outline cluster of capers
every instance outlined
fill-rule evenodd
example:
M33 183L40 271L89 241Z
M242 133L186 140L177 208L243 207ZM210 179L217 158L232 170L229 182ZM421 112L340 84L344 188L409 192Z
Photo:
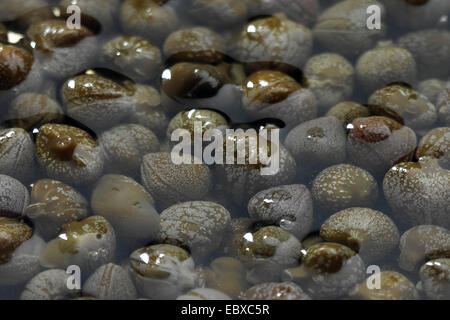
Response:
M95 0L23 0L0 0L0 288L12 288L19 299L296 299L450 299L450 33L444 16L450 13L450 1L370 0ZM197 135L205 136L212 130L224 134L231 129L268 133L253 144L244 136L228 136L216 145L227 147L244 162L228 163L216 151L214 164L202 162L195 144ZM66 287L68 266L79 266L83 288L74 291ZM367 26L367 7L374 5L381 7L381 26L372 31ZM71 28L65 13L69 5L79 5L82 15L80 28ZM367 266L380 265L381 290L370 290ZM180 129L186 134L181 163L174 160ZM276 157L277 170L267 175L262 171L275 163L264 162L260 152ZM209 150L206 139L200 142L201 151ZM255 164L249 160L258 153Z

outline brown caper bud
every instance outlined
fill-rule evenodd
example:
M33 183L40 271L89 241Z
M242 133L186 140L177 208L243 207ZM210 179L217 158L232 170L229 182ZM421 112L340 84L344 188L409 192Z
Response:
M291 71L297 68L301 68L311 54L312 48L312 33L308 28L287 18L284 14L277 14L270 17L257 19L244 26L238 37L234 46L235 58L240 61L245 63L248 71L252 72L263 69L274 69L282 71ZM294 37L297 41L291 41Z
M0 217L0 286L6 286L17 285L27 281L42 269L39 260L39 256L41 251L46 244L40 237L33 233L33 230L26 224L15 219Z
M306 121L311 120L317 116L316 98L311 91L303 87L293 78L281 72L269 70L261 70L250 75L245 81L243 86L244 92L242 102L243 108L255 118L276 118L283 121L289 127L293 127Z
M365 300L413 300L418 299L418 293L413 283L403 275L394 271L384 271L375 275L375 277L379 277L379 287L369 287L369 283L371 283L371 278L367 279L360 284L350 293L350 297Z
M164 44L164 54L166 58L166 62L170 64L181 62L206 63L213 64L221 62L225 56L225 46L224 42L219 34L205 27L194 27L192 28L179 29L168 36Z
M417 130L430 128L437 121L437 112L435 106L423 95L404 85L391 85L373 93L369 99L369 105L387 108L393 111L401 117L405 125L413 129Z
M226 75L221 70L214 66L182 62L174 65L170 69L166 69L162 75L162 91L163 97L162 105L169 111L180 111L179 106L175 102L185 99L190 100L211 98L217 95L219 91L229 80Z
M406 162L400 163L392 167L387 173L384 178L383 185L383 190L388 203L398 217L410 225L431 224L435 224L444 227L450 227L450 212L448 204L450 200L450 171L441 167L438 159L425 157L420 159L419 162Z
M134 96L135 92L135 87L126 83L122 84L111 79L95 74L86 74L77 76L66 81L61 91L63 102L69 116L80 122L84 125L96 130L101 130L111 127L127 117L135 110L136 104Z
M323 242L310 247L302 259L302 263L300 267L284 270L283 279L304 283L303 287L313 298L325 299L336 298L347 294L355 285L363 280L365 276L365 265L361 257L348 247L337 243L327 242Z
M106 65L112 65L114 69L128 76L137 81L146 81L155 79L159 74L162 68L162 59L160 50L149 42L141 37L131 36L120 36L111 40L104 45L102 49L102 56L103 60Z
M27 77L31 71L35 60L33 56L27 51L21 48L15 46L3 44L0 43L0 90L8 90L13 88L24 82Z
M327 117L333 116L337 118L342 122L345 128L357 118L364 117L368 117L370 114L369 109L355 102L349 101L339 103L328 110L326 114Z
M25 208L25 215L29 218L33 220L36 226L44 237L49 238L53 238L58 235L63 224L73 221L80 220L87 217L88 213L88 202L80 193L73 188L61 182L54 180L44 179L38 181L32 185L31 200L31 204Z
M381 212L367 208L357 208L349 208L338 212L330 217L323 223L320 231L320 235L324 240L343 244L351 248L360 255L362 259L367 262L375 261L386 257L393 249L397 247L400 235L398 230L391 218Z
M78 128L59 124L48 124L41 127L37 136L36 143L38 161L49 177L72 184L82 184L95 181L102 173L104 161L99 145L88 133Z
M418 287L422 289L430 299L450 300L450 258L442 258L440 259L436 259L429 261L422 266L420 270L420 276L421 280L419 283Z
M96 50L97 41L92 31L83 26L73 29L69 27L65 20L56 20L50 20L38 21L30 26L27 32L27 36L33 41L34 51L38 60L40 60L44 71L53 77L61 79L80 72L84 69L89 68L94 59Z
M428 261L433 259L444 258L450 258L450 233L447 229L434 225L419 225L408 230L400 237L400 254L398 262L401 269L408 271L415 271Z

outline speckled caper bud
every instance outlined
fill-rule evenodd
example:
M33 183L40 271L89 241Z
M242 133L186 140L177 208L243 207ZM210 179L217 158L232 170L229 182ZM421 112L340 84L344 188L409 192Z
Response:
M390 1L384 1L387 9L390 14L390 21L397 26L413 29L420 29L428 27L433 27L437 25L442 14L450 11L450 3L445 0L392 0Z
M10 128L12 129L0 130L0 174L7 174L22 181L29 181L32 177L35 164L35 148L32 140L29 134L23 128Z
M311 90L304 88L293 78L281 72L270 70L261 70L250 75L245 81L243 87L244 93L242 101L243 108L254 118L276 118L281 120L285 123L287 127L292 127L306 121L311 120L317 116L316 98Z
M363 280L365 276L365 265L361 257L348 247L337 243L329 242L325 242L311 246L302 259L302 263L300 267L284 270L283 280L291 280L295 282L302 282L304 290L314 298L325 299L336 298L347 294L355 285Z
M443 168L439 165L439 160L430 158L423 158L418 162L406 162L400 163L391 168L385 176L383 183L383 190L387 201L396 215L410 225L429 224L434 224L448 228L450 225L450 208L448 204L450 200L450 171Z
M239 250L239 259L247 266L248 270L246 278L249 283L256 284L268 281L279 281L283 270L287 268L296 266L302 254L302 247L298 239L282 228L273 226L264 227L253 233L246 233L241 240Z
M22 300L65 300L78 297L80 294L80 289L72 289L67 285L70 275L65 270L59 269L50 269L40 272L28 281L23 292L21 293L20 298Z
M400 237L400 254L398 260L399 267L407 271L416 271L426 262L433 259L444 258L450 258L450 233L447 229L434 225L419 225L408 230Z
M333 116L337 118L342 122L345 128L347 128L348 124L352 122L357 118L364 117L369 117L370 113L369 109L355 102L349 101L338 103L338 104L330 108L326 114L327 117Z
M44 124L62 121L64 113L59 103L47 95L34 93L25 93L22 94L12 101L9 107L8 118L14 126L22 128L28 131L32 129L37 128Z
M208 25L217 28L226 28L230 26L238 25L244 22L248 12L246 2L239 0L188 0L188 14L200 23Z
M157 78L162 68L162 57L159 49L143 38L134 36L120 36L111 40L104 45L102 49L102 57L103 61L108 67L113 66L112 68L128 76L137 81L148 81Z
M247 69L251 72L263 69L276 69L282 71L289 71L297 68L301 68L311 54L312 48L312 33L308 28L287 18L284 14L277 14L270 17L257 19L245 25L236 40L233 51L236 59L246 64Z
M311 300L311 298L296 284L292 282L281 282L277 283L273 282L269 282L256 285L248 289L241 297L242 300Z
M377 47L364 53L358 60L356 66L356 70L357 80L360 86L369 94L393 82L404 82L413 85L416 81L417 69L415 60L411 53L407 50L396 46L390 41L380 41Z
M315 55L306 62L304 69L304 74L309 87L316 97L320 114L325 114L331 107L340 102L349 99L353 93L354 81L354 69L351 63L346 59L338 54L327 53Z
M410 154L415 150L417 142L416 134L408 127L402 125L393 119L381 116L371 116L373 117L359 118L355 119L348 127L351 131L348 135L347 142L347 151L351 163L359 167L363 168L376 175L384 175L387 170L389 170L394 162Z
M400 235L398 230L391 218L379 211L367 208L356 207L346 209L338 212L329 217L322 225L320 232L320 237L327 241L341 243L351 248L360 255L362 259L367 262L372 262L386 257L393 249L397 247Z
M313 181L312 192L315 202L322 208L330 212L340 210L351 207L356 207L360 206L369 207L373 206L378 197L378 186L376 181L372 175L367 171L356 166L345 164L340 164L328 168L319 173Z
M406 86L402 85L391 85L373 93L370 97L368 103L372 106L382 107L387 108L393 111L402 118L405 125L416 130L423 130L432 127L437 119L437 112L435 107L425 96Z
M413 56L417 65L418 75L422 80L430 77L435 77L439 78L448 76L450 69L450 33L449 31L433 29L409 33L401 37L397 41L398 45L408 50Z
M167 130L167 137L170 141L174 131L178 129L183 129L189 131L192 139L194 139L194 135L202 134L202 138L207 130L214 129L223 130L228 127L228 122L226 118L221 114L212 110L204 109L193 109L189 110L180 112L173 117L169 123ZM201 123L200 131L196 133L195 125L196 121Z
M371 277L379 277L379 283L375 284L375 280L367 279L360 284L350 293L350 297L354 299L371 300L416 300L419 296L414 284L405 276L395 271L383 271ZM369 285L375 285L369 288ZM379 287L374 286L379 284Z
M190 28L179 29L168 36L164 44L164 54L167 62L170 63L184 62L205 63L215 64L221 62L225 56L225 45L223 40L219 34L205 27L194 27Z
M143 126L149 129L159 137L165 136L167 127L169 120L161 105L161 100L160 93L154 87L146 85L138 85L134 86L136 90L134 96L136 103L136 108L131 114L127 121L131 123L135 123Z
M355 56L373 47L374 43L384 36L386 29L383 21L380 30L369 30L367 27L367 16L366 11L369 6L376 5L382 10L381 17L385 16L384 6L379 1L371 0L348 0L341 1L322 12L318 19L313 31L315 39L322 47L329 51L335 52L347 56Z
M30 198L29 192L25 186L19 181L12 177L6 175L0 174L0 216L5 217L16 218L20 218L23 214L26 207L29 204Z
M150 153L144 156L141 166L141 180L148 191L152 194L159 205L166 207L175 203L179 202L202 199L210 190L212 182L212 178L210 170L206 164L193 164L191 155L185 155L183 160L189 160L189 164L186 163L177 165L173 162L169 152L161 152L159 153Z
M296 185L289 185L279 186L264 190L259 192L250 199L247 207L249 216L257 221L261 221L268 224L275 224L289 232L299 239L303 239L311 230L313 219L313 204L311 194L305 185L294 184Z
M104 160L98 143L86 132L75 127L58 124L46 124L40 128L37 136L36 143L37 155L39 163L49 177L71 184L81 184L93 182L101 175L103 168Z
M126 83L122 84L108 78L95 74L84 74L68 79L64 84L61 91L64 105L68 115L78 121L92 129L99 131L111 127L127 117L135 110L136 102L134 97L135 91L135 87Z
M110 263L109 263L98 268L86 281L83 286L83 294L97 299L106 300L133 300L137 298L137 294L135 286L129 272L120 266Z
M182 293L196 286L197 280L197 275L194 269L195 265L193 259L187 251L179 247L166 244L158 244L136 250L130 255L129 264L129 270L139 292L149 299L174 299Z
M98 216L92 216L80 221L74 221L67 223L62 226L60 234L54 239L49 241L41 253L40 261L43 266L49 268L66 268L70 265L78 265L84 275L88 275L100 266L111 261L114 257L116 244L115 233L112 227L104 217Z
M441 166L446 169L450 170L450 127L439 127L431 130L423 137L419 143L418 148L415 155L419 158L426 157L432 157L438 159Z
M296 160L299 171L308 171L308 169L321 169L331 165L340 163L344 161L346 157L346 152L345 148L346 142L346 136L345 131L340 121L334 117L322 117L302 123L290 131L285 140L286 146Z
M102 133L99 140L104 156L105 162L105 170L110 172L127 174L133 176L138 176L143 156L149 153L159 151L159 143L158 139L154 133L145 127L137 124L124 124L112 128Z
M447 83L446 81L434 78L430 78L432 79L427 79L422 81L417 84L417 91L422 94L426 96L430 101L432 103L436 106L437 98L440 92L445 89Z
M61 230L62 225L69 222L79 220L87 217L88 213L88 201L77 190L59 181L47 179L43 179L38 181L32 185L31 200L31 204L25 208L25 215L33 221L38 229L45 238L53 238L58 235Z
M421 280L419 286L425 293L430 299L450 300L450 258L442 258L440 259L436 259L429 261L422 266L420 270L420 276Z
M122 3L120 10L120 20L122 28L127 34L138 35L157 43L161 43L166 37L171 32L178 26L178 18L174 9L170 6L166 4L167 0L127 0Z
M192 253L194 259L198 260L205 257L216 250L220 245L222 240L230 225L231 217L229 212L222 206L214 202L200 201L194 201L190 202L186 202L174 205L161 212L161 231L159 236L160 242L181 245L187 247Z

